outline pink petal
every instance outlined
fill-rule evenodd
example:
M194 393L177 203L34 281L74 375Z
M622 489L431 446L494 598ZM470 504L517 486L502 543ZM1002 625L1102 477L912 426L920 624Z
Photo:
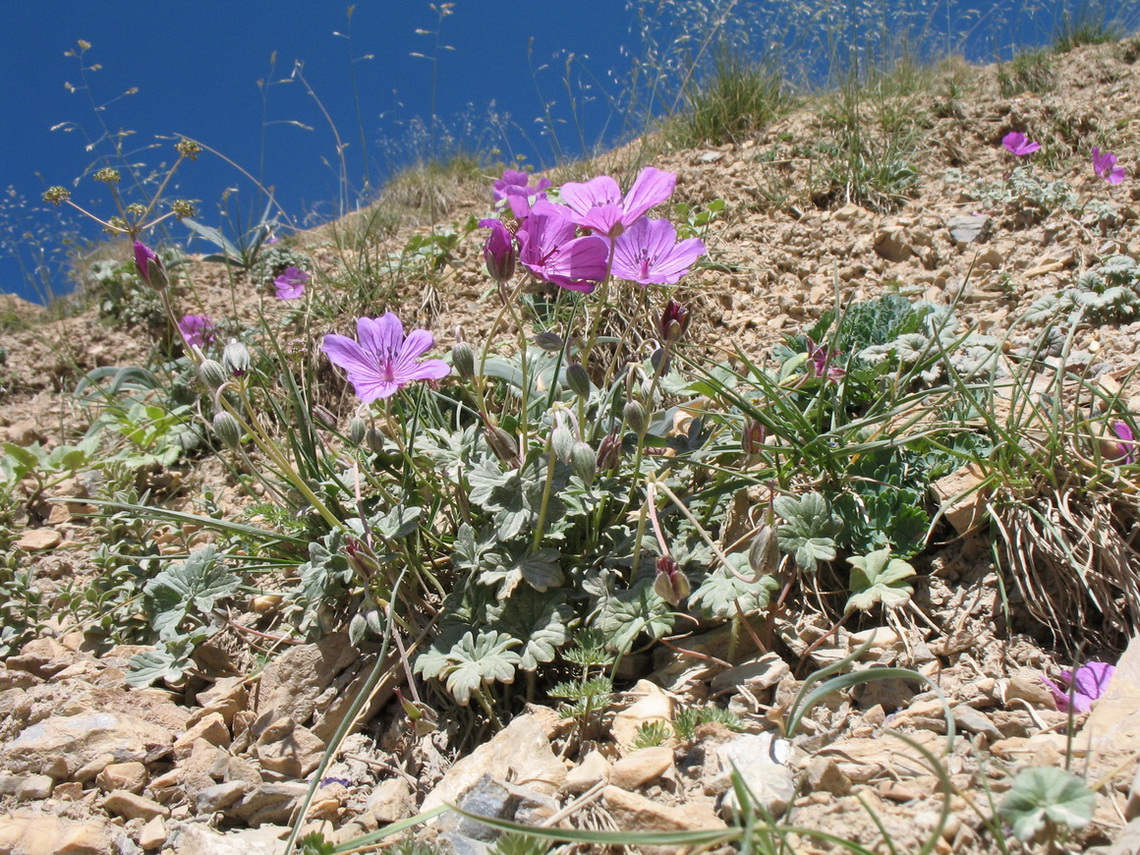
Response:
M603 205L615 205L621 203L621 192L615 180L609 176L599 176L584 183L574 182L568 182L562 185L560 190L563 201L577 214L586 214L592 208Z
M397 354L404 341L404 335L402 323L394 313L387 312L378 319L363 317L358 320L357 329L358 339L361 346L372 354L379 360L390 359Z
M645 167L639 174L626 196L622 204L624 211L622 222L628 227L648 210L665 201L671 196L676 184L676 177L674 173L664 171L651 167Z

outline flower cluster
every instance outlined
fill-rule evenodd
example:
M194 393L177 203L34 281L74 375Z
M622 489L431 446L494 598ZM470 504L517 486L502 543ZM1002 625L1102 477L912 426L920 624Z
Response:
M668 220L646 218L647 211L670 198L676 183L676 175L647 166L624 195L614 178L602 175L586 182L568 182L559 189L560 203L547 198L550 182L543 178L531 187L528 174L508 170L494 185L495 203L508 206L518 225L513 231L498 219L485 219L479 224L492 231L483 248L489 273L500 283L512 277L517 261L539 280L572 290L589 293L610 274L640 284L676 284L706 250L702 241L694 237L678 242L676 230Z

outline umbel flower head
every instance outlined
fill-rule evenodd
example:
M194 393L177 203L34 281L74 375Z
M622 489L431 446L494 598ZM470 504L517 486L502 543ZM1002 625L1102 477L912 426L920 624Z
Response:
M428 330L414 329L406 336L401 322L395 314L389 312L376 319L363 317L357 321L357 340L334 334L325 335L321 349L335 365L345 369L358 397L365 403L392 396L401 388L415 381L440 379L450 373L450 367L442 359L417 360L434 346L434 338Z
M1117 159L1115 154L1106 151L1102 153L1099 147L1094 146L1091 151L1094 173L1099 177L1114 185L1123 182L1125 178L1125 172L1124 168L1116 165Z

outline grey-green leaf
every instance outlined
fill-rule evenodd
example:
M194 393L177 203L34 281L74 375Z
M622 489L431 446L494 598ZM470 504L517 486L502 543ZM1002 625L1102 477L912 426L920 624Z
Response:
M1035 767L1024 769L1018 773L1000 808L1001 815L1010 823L1016 836L1023 841L1031 841L1049 822L1075 829L1085 826L1091 820L1096 804L1096 797L1083 780L1068 772L1054 767Z
M900 559L890 557L889 547L861 556L857 556L847 559L853 566L850 583L851 594L846 605L846 611L867 610L879 603L888 608L896 608L906 604L913 593L913 587L904 581L917 573L910 564Z

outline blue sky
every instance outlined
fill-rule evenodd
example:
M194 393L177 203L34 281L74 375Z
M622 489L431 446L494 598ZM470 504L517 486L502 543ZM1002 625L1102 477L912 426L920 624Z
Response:
M560 111L565 105L561 51L576 51L584 67L602 76L620 60L619 47L627 40L629 17L621 0L524 3L460 0L442 24L426 2L357 0L350 22L347 3L252 0L196 0L192 3L89 0L5 4L0 19L0 193L11 187L33 206L46 186L59 183L73 189L76 201L98 200L101 215L112 210L100 186L88 180L72 185L105 146L85 152L87 143L101 134L100 119L112 130L133 129L129 142L138 148L157 142L163 148L142 151L137 159L153 165L168 157L171 144L155 138L186 133L222 153L275 188L278 201L297 219L314 208L329 214L338 191L335 138L319 107L298 79L259 87L258 81L288 81L296 61L345 141L351 185L359 191L366 178L361 149L368 147L368 176L375 185L394 158L407 158L410 120L431 115L433 61L410 53L435 54L435 36L415 31L440 29L442 43L455 49L439 51L434 111L449 128L457 129L466 114L482 129L492 104L526 132L515 132L513 148L525 152L533 164L552 151L533 120L543 111L535 80ZM200 200L200 220L217 225L219 196L233 185L252 207L256 194L237 171L206 154L178 171L179 194ZM19 269L8 257L0 261L0 291L25 292ZM82 39L91 43L83 64L103 67L87 74L88 91L82 88L79 60L63 55ZM529 66L549 66L532 75Z
M173 135L188 134L260 177L292 218L334 214L338 195L335 138L320 108L327 110L345 145L351 191L381 184L388 169L413 157L409 128L416 117L428 119L433 111L453 133L466 121L483 134L475 141L482 152L498 145L505 159L522 152L537 167L580 150L564 81L567 56L574 54L570 77L589 144L615 137L624 119L607 105L606 94L620 95L633 57L644 51L632 27L637 6L657 8L650 0L455 0L453 14L442 21L422 0L357 0L351 19L343 0L198 0L180 3L145 0L41 0L0 6L0 242L0 290L36 298L4 243L18 243L25 267L36 265L35 250L63 229L48 216L31 212L47 185L71 185L109 146L84 147L107 129L135 131L128 142L140 152L133 160L153 166L170 158ZM871 4L830 3L842 15L868 10L885 22L870 25L892 33L904 21L956 30L947 43L970 33L973 59L994 59L1015 43L1043 43L1058 9L1095 0L1045 0L1044 12L1026 13L1033 0L994 0L980 20L967 0L878 0ZM195 199L204 223L220 225L219 200L233 186L245 217L259 207L255 188L220 158L208 155L180 170L172 195ZM744 35L752 51L764 51L763 39L826 39L827 25L805 20L797 30L784 30L790 10L814 6L771 0L741 0L734 6L770 23L752 25ZM72 189L77 200L108 216L112 209L102 187L87 179ZM92 43L82 64L102 66L83 82L78 59L64 55L82 39ZM685 10L689 22L718 0L672 0L665 8ZM547 102L557 121L554 138L536 121ZM296 61L321 107L293 74ZM436 27L446 48L433 63ZM488 129L492 112L507 135ZM841 21L831 31L851 35L850 23ZM170 232L181 240L188 232L175 223ZM24 230L40 235L30 241L19 238ZM98 238L98 229L87 226L84 235ZM211 250L199 240L191 249Z

